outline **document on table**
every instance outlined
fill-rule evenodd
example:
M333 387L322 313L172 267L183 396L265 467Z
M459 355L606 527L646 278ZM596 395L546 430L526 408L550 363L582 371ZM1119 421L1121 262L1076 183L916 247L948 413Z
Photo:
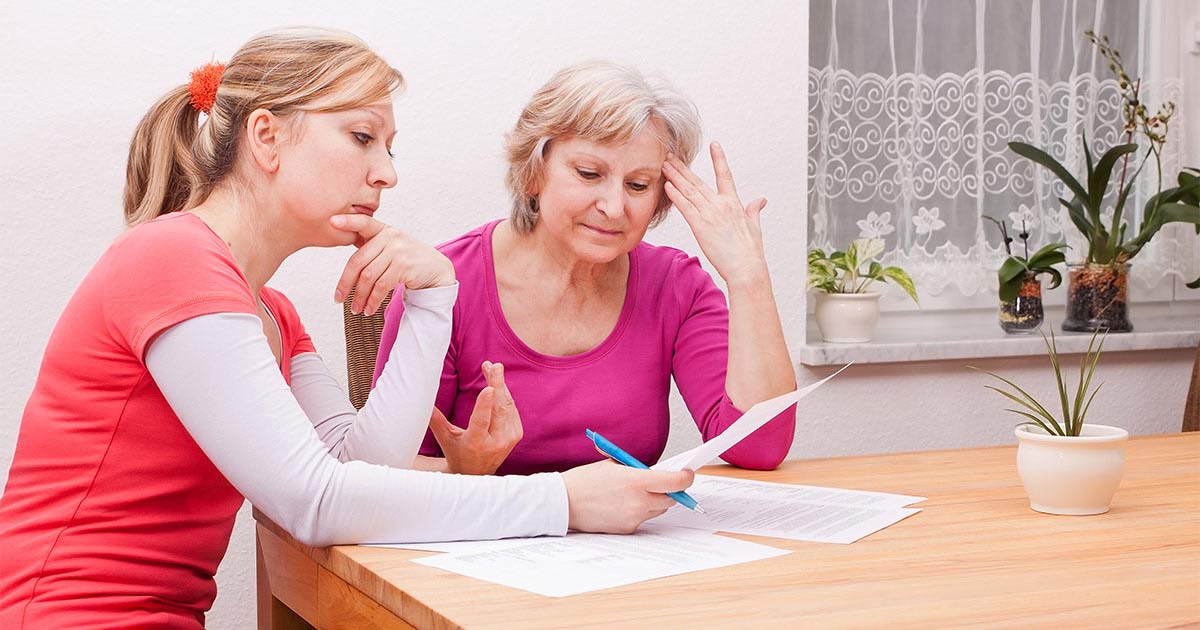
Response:
M650 468L657 470L677 471L685 469L695 470L707 464L738 443L780 413L806 396L853 364L852 361L824 379L798 390L755 404L739 418L719 435L695 448L659 462Z
M706 514L701 514L676 506L650 523L817 542L848 544L897 522L921 510L906 507L925 498L921 497L874 492L763 482L697 474L694 484L687 490L705 510Z
M480 551L458 552L418 559L414 562L551 597L560 597L695 571L726 566L783 555L789 551L691 529L647 523L631 536L570 533L564 537L530 539L525 544Z

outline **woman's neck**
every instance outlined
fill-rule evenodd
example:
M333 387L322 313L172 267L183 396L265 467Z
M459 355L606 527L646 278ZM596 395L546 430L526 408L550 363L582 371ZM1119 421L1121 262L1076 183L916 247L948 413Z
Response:
M208 225L229 247L235 262L249 283L254 295L258 294L285 259L299 248L290 246L281 225L273 217L278 216L278 210L256 202L253 195L226 186L214 191L205 201L190 210Z
M611 261L603 263L582 260L560 242L550 237L546 231L536 226L531 233L522 234L513 229L510 221L505 221L496 226L493 239L494 264L516 277L522 278L524 285L532 280L550 294L576 294L582 296L603 294L619 285L623 287L626 279L628 267L628 255L622 255Z

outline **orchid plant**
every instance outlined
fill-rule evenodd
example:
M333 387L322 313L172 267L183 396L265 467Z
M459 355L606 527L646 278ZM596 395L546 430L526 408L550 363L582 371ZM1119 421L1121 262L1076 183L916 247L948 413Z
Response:
M1058 199L1067 210L1072 223L1088 239L1087 263L1113 265L1126 263L1137 254L1165 224L1175 222L1193 223L1200 234L1200 206L1196 203L1200 192L1200 171L1186 167L1177 176L1177 186L1163 190L1162 154L1171 121L1176 109L1174 102L1166 101L1152 114L1141 97L1141 79L1132 79L1124 68L1120 52L1111 46L1107 36L1098 36L1090 30L1084 33L1107 60L1109 68L1117 77L1122 96L1122 112L1125 143L1111 147L1096 159L1092 154L1086 135L1081 138L1086 171L1084 178L1078 179L1061 163L1042 150L1024 142L1009 142L1009 149L1052 172L1068 189L1070 197ZM1135 180L1149 161L1155 162L1157 191L1145 204L1141 221L1135 232L1126 218L1125 206ZM1107 223L1104 219L1103 205L1113 175L1119 164L1120 171L1111 218ZM1145 153L1139 158L1140 149L1134 134L1145 137ZM1189 287L1200 288L1199 277Z

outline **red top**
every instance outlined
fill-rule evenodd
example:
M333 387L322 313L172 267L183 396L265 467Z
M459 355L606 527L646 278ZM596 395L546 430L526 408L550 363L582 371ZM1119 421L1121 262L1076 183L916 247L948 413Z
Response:
M35 385L23 415L15 453L0 508L0 628L200 627L217 593L213 577L228 544L235 515L244 500L193 441L160 392L143 362L144 351L156 334L188 318L215 313L258 313L251 291L225 243L194 214L176 212L131 229L114 242L81 283L52 332ZM285 358L315 350L292 305L281 293L264 288L260 295L279 325ZM282 374L289 379L286 359Z

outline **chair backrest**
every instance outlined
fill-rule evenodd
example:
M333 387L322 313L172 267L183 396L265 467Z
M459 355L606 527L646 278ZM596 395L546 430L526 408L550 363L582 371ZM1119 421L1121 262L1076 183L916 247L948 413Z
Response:
M1198 347L1185 407L1182 426L1182 431L1195 431L1200 430L1200 347Z
M355 292L352 290L343 303L343 314L345 334L349 397L354 407L359 410L364 405L370 391L384 320L384 313L393 293L388 294L377 311L372 315L368 316L352 313L350 309Z

